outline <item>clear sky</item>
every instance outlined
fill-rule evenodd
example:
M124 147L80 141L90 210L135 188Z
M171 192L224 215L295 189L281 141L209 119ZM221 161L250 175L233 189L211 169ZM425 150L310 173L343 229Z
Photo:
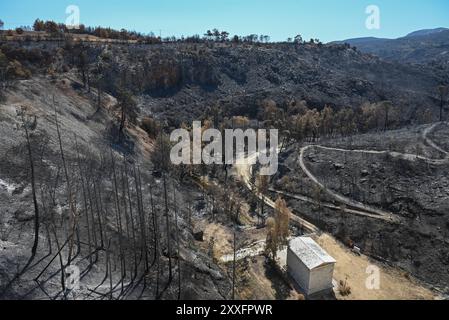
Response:
M232 34L246 35L254 33L270 35L272 40L284 40L299 33L305 39L318 38L325 42L350 38L369 36L395 38L416 30L439 27L449 27L449 0L264 0L107 0L0 0L0 19L5 22L5 28L11 28L23 25L32 25L36 18L65 22L67 17L65 10L68 5L77 5L80 9L81 23L90 26L104 26L118 29L123 28L147 33L151 31L157 34L162 30L162 36L202 34L208 29L216 28L230 32ZM368 16L365 12L367 5L377 5L380 10L380 30L370 30L365 27L365 22Z

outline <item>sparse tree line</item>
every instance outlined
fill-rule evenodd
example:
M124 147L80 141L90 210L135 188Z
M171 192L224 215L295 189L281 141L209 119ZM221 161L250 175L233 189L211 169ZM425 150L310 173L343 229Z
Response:
M376 103L365 103L359 107L355 108L346 107L338 109L326 106L320 111L316 109L310 109L304 101L292 101L283 108L278 107L273 100L265 100L262 104L264 125L270 127L277 128L282 131L285 138L300 141L315 141L319 138L331 138L339 136L350 136L359 133L364 133L372 131L383 131L395 129L405 125L411 121L404 116L403 109L389 101L383 101ZM414 120L419 123L429 123L436 120L430 108L428 108L416 115L418 118ZM441 100L441 106L447 105L447 94ZM442 111L439 120L443 121L446 118ZM440 110L444 110L442 106Z
M6 30L3 34L10 37L17 35L22 35L26 32L34 31L39 33L36 39L39 40L54 39L59 39L64 37L67 35L88 35L97 37L103 39L138 42L144 44L154 44L161 43L160 38L155 36L154 33L144 34L139 32L126 30L127 29L116 30L111 28L97 27L91 27L80 24L77 29L68 26L63 23L58 23L50 20L46 21L36 19L32 27L28 26L24 26L18 27L13 30ZM30 34L26 34L29 40L35 39ZM5 23L2 22L0 29L1 31Z
M208 30L201 39L198 35L193 37L197 40L196 42L206 41L223 42L231 41L237 43L241 42L254 43L269 43L271 38L267 35L260 34L262 35L253 34L245 36L234 35L231 39L230 37L230 33L226 31L221 31L215 28L216 29ZM183 41L183 37L179 40ZM191 38L186 38L187 40Z
M227 42L256 44L257 43L270 43L271 39L270 36L264 34L236 35L231 36L229 32L215 28L207 30L202 36L198 34L187 36L182 36L178 37L174 36L163 37L157 36L152 32L145 34L139 32L126 30L127 29L116 30L111 28L95 27L86 26L82 23L75 29L69 27L63 23L59 23L49 20L47 21L36 19L32 27L28 26L18 27L14 30L16 34L21 35L26 31L44 32L48 34L52 37L60 37L66 34L72 34L91 35L103 39L110 39L128 41L136 41L140 43L152 44L156 44L164 42L169 43L177 42L196 43L212 42L223 43ZM297 45L308 43L299 34L294 37L290 37L283 43L291 43ZM321 45L320 39L310 39L309 43ZM7 30L5 35L14 36L13 30ZM0 19L0 30L3 29L4 23Z
M243 111L247 115L236 115L241 111L232 109L232 104L217 105L210 108L206 108L201 119L203 126L216 128L220 130L227 128L271 128L278 129L281 135L281 146L294 141L316 141L321 138L327 138L346 137L362 133L366 133L374 131L384 131L397 129L413 123L422 124L431 123L435 121L445 121L448 117L447 111L449 86L441 85L434 92L434 96L438 95L440 115L436 115L435 108L430 107L419 110L412 114L405 110L406 107L397 105L389 101L383 101L371 103L367 102L357 107L333 107L326 105L323 109L311 108L305 100L287 99L280 104L271 99L258 100ZM151 117L144 120L150 125L149 130L154 132L158 126ZM178 126L189 129L190 125L181 121Z
M226 128L237 128L246 129L251 127L260 128L271 128L278 129L281 134L281 140L282 146L289 142L297 141L301 142L312 141L322 138L346 137L360 133L391 130L402 127L413 121L420 124L430 123L438 119L430 107L416 114L417 119L410 119L405 116L405 112L402 106L398 106L389 101L382 101L375 103L366 103L354 108L350 107L336 108L327 105L321 110L308 106L307 102L302 100L288 99L280 105L271 99L264 99L254 104L257 109L255 118L241 115L234 115L225 107L216 106L211 108L207 108L201 119L204 127L212 127L222 130ZM444 90L449 86L439 86L437 92L441 92L441 114L439 118L443 121L448 118L444 113L447 103L447 95ZM146 118L146 122L150 131L161 130L153 118ZM181 127L188 129L190 125L182 122Z
M87 27L82 24L76 29L68 28L65 24L61 23L57 23L53 21L44 21L37 19L33 25L33 30L39 32L45 32L54 35L60 35L69 33L78 34L83 34L90 35L105 39L132 40L148 43L158 43L161 41L152 33L147 35L134 31L129 31L125 29L115 30L111 28L95 27Z
M280 43L293 44L297 46L304 44L315 44L321 46L323 43L318 39L310 39L309 41L303 40L302 35L297 35L293 38L289 37L284 41L279 41L275 42L271 41L271 37L269 35L261 34L237 35L232 36L229 32L215 28L214 29L206 31L202 36L198 34L187 36L182 36L178 37L174 36L164 37L161 39L162 43L177 43L175 42L184 43L235 43L258 44Z

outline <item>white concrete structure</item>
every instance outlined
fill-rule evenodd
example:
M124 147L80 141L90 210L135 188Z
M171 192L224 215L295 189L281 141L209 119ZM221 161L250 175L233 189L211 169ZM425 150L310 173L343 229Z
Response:
M288 273L297 283L307 296L318 293L329 291L333 288L332 279L333 281L333 273L336 260L327 253L312 239L308 237L299 237L291 240L287 251L287 269Z

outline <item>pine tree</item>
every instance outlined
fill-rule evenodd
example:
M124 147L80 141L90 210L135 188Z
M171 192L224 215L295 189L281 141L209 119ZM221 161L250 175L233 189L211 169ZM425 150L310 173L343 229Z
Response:
M289 227L291 212L288 208L286 202L281 198L279 196L275 203L275 228L277 235L279 245L286 245L289 235Z

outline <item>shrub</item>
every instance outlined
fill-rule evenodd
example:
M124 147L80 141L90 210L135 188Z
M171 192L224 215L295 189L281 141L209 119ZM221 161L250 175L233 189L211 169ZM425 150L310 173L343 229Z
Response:
M281 178L281 179L277 181L277 186L283 190L291 191L294 189L293 186L293 185L289 176L286 175Z
M238 128L246 129L249 125L250 122L248 118L243 116L234 116L232 119L232 121L235 127Z
M9 79L27 79L31 77L31 72L22 65L19 61L15 60L13 60L13 61L9 63L8 68L7 74Z
M304 301L305 300L305 296L302 294L298 294L297 296L297 300L300 301Z
M339 285L339 291L342 296L347 296L351 294L351 289L349 285L347 283L347 279L344 280L346 281L340 280Z
M49 76L54 79L56 78L57 73L55 68L53 67L55 66L49 66L46 71Z
M157 121L150 117L146 117L142 120L141 124L141 128L147 132L148 136L154 139L155 138L159 135L160 129L160 127Z

